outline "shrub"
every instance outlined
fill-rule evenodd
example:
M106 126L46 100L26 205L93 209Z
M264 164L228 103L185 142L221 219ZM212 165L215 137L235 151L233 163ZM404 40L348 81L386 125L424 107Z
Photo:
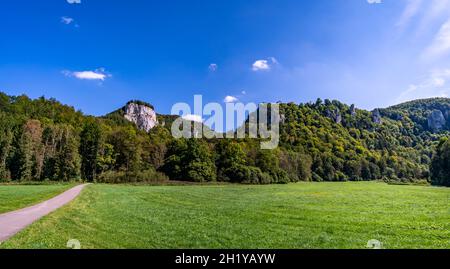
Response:
M186 167L187 169L187 176L186 180L197 182L203 182L216 181L216 170L214 166L211 162L192 162Z
M113 184L128 183L153 183L164 182L169 180L165 174L158 172L153 169L150 169L142 171L135 172L115 171L108 171L103 173L95 180L99 183L109 183Z
M267 173L262 172L260 168L250 166L238 165L233 166L224 170L220 173L226 181L238 183L253 184L269 184L274 182L273 178Z
M204 142L197 139L192 139L186 140L180 139L172 142L169 146L166 158L166 163L161 169L169 175L171 179L178 180L182 180L200 182L211 181L215 181L217 177L216 172L216 168L213 156L207 144Z

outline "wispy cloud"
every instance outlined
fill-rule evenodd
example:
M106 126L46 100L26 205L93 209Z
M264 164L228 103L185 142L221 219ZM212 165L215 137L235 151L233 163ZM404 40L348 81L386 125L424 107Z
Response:
M422 59L427 60L432 60L437 58L438 57L448 54L450 50L450 19L442 25L431 44L426 48L422 56Z
M424 98L439 97L448 97L450 94L450 86L447 84L450 80L450 69L437 69L432 71L419 81L418 83L409 85L407 89L401 93L399 97L397 98L396 103L399 103L416 99Z
M65 76L70 77L74 77L81 80L97 80L104 81L108 78L113 76L112 75L105 72L105 69L101 68L93 71L74 71L74 72L66 70L62 72Z
M61 23L68 25L74 22L75 20L73 18L64 16L62 17L61 18Z
M81 4L81 0L67 0L67 3L72 4Z
M402 14L397 22L396 26L402 28L402 29L406 28L411 21L419 12L423 2L423 0L408 0L408 2Z
M218 69L218 65L214 63L211 63L208 68L211 72L216 72Z
M372 4L381 4L382 2L382 0L367 0L367 3Z
M438 20L449 15L450 11L450 0L431 0L427 1L428 5L428 9L426 9L419 26L418 32L421 33L427 30L430 26L431 25Z
M407 2L402 14L398 20L396 26L403 30L413 24L417 26L415 30L418 35L422 34L428 30L432 27L434 27L436 22L448 19L448 15L450 15L450 0L406 0Z

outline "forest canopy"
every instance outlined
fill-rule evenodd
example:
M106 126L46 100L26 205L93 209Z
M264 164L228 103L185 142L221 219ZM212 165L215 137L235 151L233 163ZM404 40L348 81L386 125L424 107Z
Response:
M47 180L60 181L81 180L111 183L134 182L153 182L171 180L202 182L216 181L255 184L283 183L303 181L347 181L380 180L406 182L425 180L440 185L448 185L449 145L444 138L448 136L448 123L439 132L428 127L427 117L438 109L449 121L450 100L445 98L421 100L371 112L347 105L335 100L319 100L303 104L288 103L279 105L282 116L280 147L274 150L260 150L259 141L252 139L173 139L169 129L171 124L159 124L148 133L138 129L134 124L124 119L121 113L112 113L102 117L88 116L53 99L40 98L32 100L26 96L9 96L0 92L0 181L42 181ZM177 117L168 115L157 115L160 122L172 122ZM141 105L147 105L154 110L147 102L129 101Z

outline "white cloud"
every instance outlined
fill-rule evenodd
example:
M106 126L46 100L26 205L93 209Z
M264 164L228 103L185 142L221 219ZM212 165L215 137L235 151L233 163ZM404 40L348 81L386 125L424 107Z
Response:
M252 70L256 72L257 71L267 71L271 69L273 65L278 65L279 63L275 57L268 57L270 58L258 60L254 62L252 66Z
M246 95L248 93L244 90L242 91L241 92L242 95Z
M449 20L443 24L438 32L434 38L433 42L431 44L424 52L422 56L423 59L428 60L432 60L440 56L447 54L450 50L450 20Z
M238 101L238 98L233 96L227 96L224 98L224 102L227 103L234 103Z
M396 103L399 103L416 99L436 97L448 97L450 94L450 86L446 84L450 81L450 69L438 69L432 71L424 78L419 83L415 84L411 84L405 91L401 93L399 97L397 98Z
M268 60L272 62L271 63L275 65L280 63L278 61L275 57L269 57Z
M269 64L267 60L258 60L253 64L252 69L253 71L270 70L270 68Z
M370 4L381 4L382 2L382 0L368 0L366 1Z
M203 123L203 120L201 116L192 114L189 114L182 117L185 120L190 121Z
M64 16L62 17L61 18L61 22L64 24L68 25L72 23L74 23L75 20L73 18Z
M81 0L67 0L67 3L72 4L81 4Z
M112 77L112 75L106 73L104 69L102 68L92 71L77 71L73 72L69 71L66 70L62 72L65 76L72 77L74 77L81 80L98 80L105 81L107 77Z
M74 72L73 74L76 78L80 79L91 80L100 80L104 81L107 76L107 75L93 71L82 71L80 72Z
M211 72L216 72L218 69L218 65L214 63L211 63L208 68Z

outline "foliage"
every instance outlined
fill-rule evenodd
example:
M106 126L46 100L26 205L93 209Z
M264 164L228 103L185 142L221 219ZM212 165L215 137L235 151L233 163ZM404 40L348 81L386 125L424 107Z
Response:
M168 150L166 162L163 169L171 179L192 181L197 182L215 181L217 176L216 173L216 167L213 160L212 154L207 144L203 141L196 139L182 139L180 140L176 140L171 143Z
M82 131L80 135L80 147L79 152L81 156L82 160L81 165L81 173L82 177L92 182L96 177L97 168L100 149L101 137L102 136L100 127L95 120L91 120L93 121L86 122Z
M166 181L170 179L165 175L153 169L149 169L147 170L134 172L114 171L107 171L103 173L97 178L96 183L108 183L112 184L129 183L158 183Z
M436 153L432 160L431 171L432 182L434 185L438 185L450 187L450 140L447 138L442 138L437 148Z
M441 138L448 135L448 125L441 133L433 133L427 126L427 118L433 110L440 109L448 121L450 114L450 100L443 98L418 100L379 110L382 117L381 123L374 120L374 114L334 100L318 100L313 103L298 104L292 103L280 104L282 123L280 127L280 147L275 150L260 150L260 139L223 140L219 139L174 139L170 133L171 124L178 116L158 115L160 124L148 133L138 130L134 124L125 120L121 109L104 117L88 117L71 107L63 105L55 100L42 97L33 100L25 96L9 96L0 92L0 181L30 181L82 179L92 181L117 176L121 182L145 171L156 171L165 173L170 179L201 182L210 181L227 181L243 183L282 183L304 181L341 181L394 180L400 182L411 182L419 180L430 180L430 167L434 151ZM133 101L146 106L145 102ZM434 168L434 179L438 172Z

